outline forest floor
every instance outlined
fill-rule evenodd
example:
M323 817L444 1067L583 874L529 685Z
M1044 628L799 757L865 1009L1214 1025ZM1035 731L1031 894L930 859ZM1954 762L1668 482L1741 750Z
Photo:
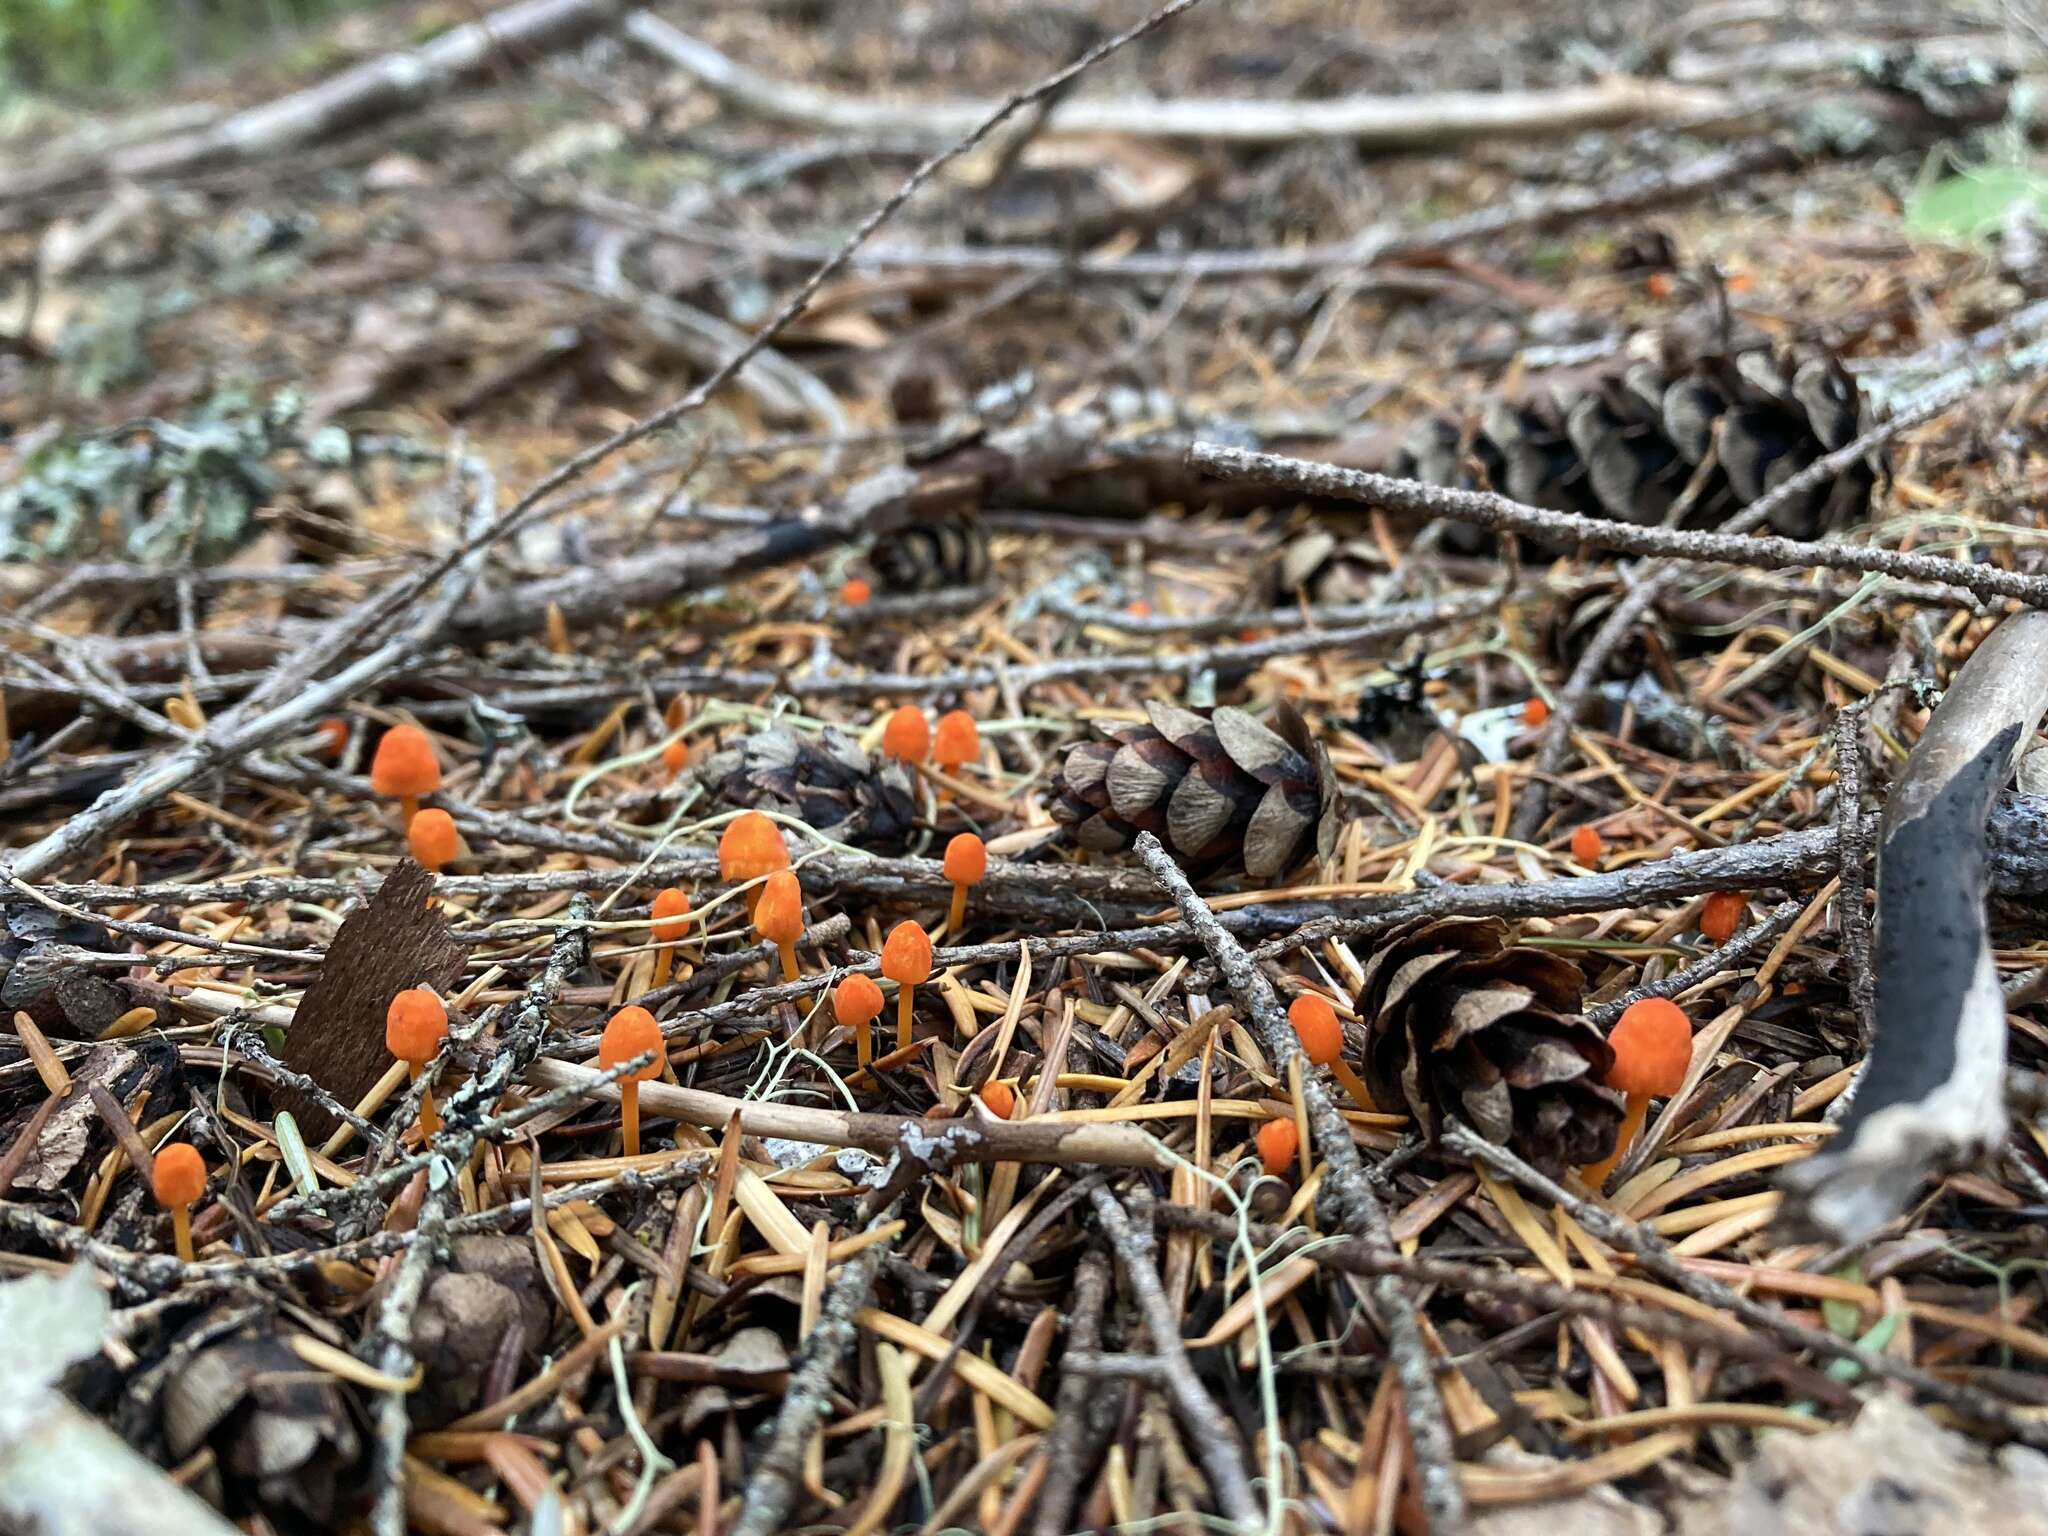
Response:
M2048 23L2030 4L1811 8L1378 0L669 6L530 0L354 13L136 109L25 101L0 126L0 1004L0 1386L0 1528L179 1532L1420 1531L2048 1530L2048 1094L2048 854L2027 792L1942 847L2006 995L1987 1048L1960 1006L1943 1072L1991 1050L1994 1105L1853 1232L1814 1194L1880 1025L1946 985L1955 931L1872 927L1877 868L1938 701L1989 634L2023 657L2042 581L2048 198L2022 115L2048 65ZM1685 1022L1669 1082L1631 1089L1627 1030L1671 1018ZM420 1069L392 1056L394 996L430 991ZM408 740L430 760L411 825L386 770ZM1991 805L2039 710L2001 737ZM1712 399L1691 458L1679 404Z

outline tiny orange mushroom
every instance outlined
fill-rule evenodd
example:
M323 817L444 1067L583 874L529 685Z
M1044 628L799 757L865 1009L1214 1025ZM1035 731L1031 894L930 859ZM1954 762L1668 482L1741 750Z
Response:
M1605 850L1605 842L1597 828L1587 823L1575 829L1570 840L1570 854L1574 861L1584 866L1593 866L1602 858Z
M906 704L893 711L885 724L881 745L883 753L909 765L921 762L926 757L930 742L930 732L924 713L915 706Z
M687 930L690 907L687 895L679 888L669 887L657 892L651 907L652 937L659 946L652 986L658 988L667 985L673 971L674 947L684 936Z
M328 756L338 758L346 747L349 739L349 728L346 720L340 717L329 717L320 721L315 728L315 732L321 739L321 750Z
M679 739L666 744L662 751L662 760L664 768L670 780L678 776L689 761L689 749L687 743Z
M1017 1104L1017 1094L1009 1083L998 1080L990 1080L982 1086L979 1096L985 1107L997 1119L1008 1121L1014 1117Z
M988 864L986 847L982 838L969 831L954 836L947 845L942 866L943 876L954 885L948 919L948 932L957 935L964 920L968 889L986 878Z
M1614 1055L1614 1064L1604 1077L1605 1085L1626 1095L1624 1117L1611 1155L1578 1171L1587 1188L1598 1191L1624 1157L1643 1125L1651 1098L1668 1096L1679 1091L1690 1067L1693 1038L1691 1021L1681 1008L1667 999L1652 997L1631 1004L1607 1038Z
M884 996L879 986L866 974L854 973L844 978L834 990L833 1003L835 1018L840 1025L853 1031L856 1044L857 1065L865 1069L872 1061L872 1024L884 1008Z
M912 1045L914 989L929 978L933 968L933 950L927 931L916 921L903 921L892 930L885 941L881 959L881 974L899 984L896 1045L898 1051L906 1050Z
M840 600L847 607L859 607L869 602L872 596L872 588L870 582L858 577L848 578L840 590Z
M154 1154L152 1170L152 1190L157 1201L171 1211L176 1249L180 1259L188 1264L195 1262L190 1223L190 1209L204 1194L207 1174L201 1154L188 1142L172 1142L159 1147Z
M403 722L388 729L380 739L372 763L370 779L374 793L399 799L402 817L408 826L418 810L419 798L439 790L443 776L429 736L418 727Z
M1725 891L1713 893L1704 903L1698 918L1698 928L1702 936L1716 945L1726 944L1737 931L1747 907L1746 897L1742 892Z
M1282 1176L1298 1157L1300 1146L1299 1134L1295 1121L1288 1116L1267 1121L1256 1134L1256 1146L1266 1172L1275 1176Z
M774 822L760 811L746 811L726 827L719 844L720 875L730 884L743 885L757 881L776 870L789 868L788 851ZM747 909L751 920L759 899L759 886L747 893Z
M1328 1067L1338 1082L1364 1112L1376 1112L1369 1089L1343 1056L1344 1038L1342 1026L1329 1002L1317 994L1305 993L1296 997L1289 1008L1289 1019L1295 1030L1304 1053L1316 1065Z
M978 728L972 716L966 710L954 709L939 718L932 739L932 758L942 772L956 773L960 767L977 760L980 754L980 740Z
M624 1150L628 1157L640 1154L638 1083L658 1077L666 1055L659 1024L646 1008L631 1004L614 1014L601 1034L598 1067L605 1072L652 1050L654 1059L620 1079Z
M782 869L768 875L755 910L755 924L762 937L777 946L785 982L793 983L801 979L794 948L803 931L803 901L800 883L792 870Z
M431 807L417 811L407 826L408 845L413 858L422 867L437 875L461 854L461 838L452 818L446 810Z
M387 1051L408 1066L410 1080L417 1082L426 1064L435 1056L448 1033L447 1013L441 999L429 988L404 989L394 996L387 1010L386 1033ZM430 1087L422 1097L419 1124L423 1141L437 1133L439 1126Z
M1523 706L1521 716L1523 724L1531 729L1543 726L1550 719L1551 710L1549 704L1539 696L1532 696Z

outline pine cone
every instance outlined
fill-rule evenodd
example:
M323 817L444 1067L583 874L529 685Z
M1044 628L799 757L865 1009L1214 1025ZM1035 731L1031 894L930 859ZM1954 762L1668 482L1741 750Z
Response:
M958 511L897 527L878 534L869 551L868 563L881 590L894 593L921 593L956 587L979 586L989 578L990 562L987 533L979 519L970 512Z
M1334 845L1339 799L1328 758L1297 711L1283 702L1271 728L1241 709L1224 706L1206 714L1154 701L1146 706L1151 725L1109 729L1105 740L1082 743L1070 749L1052 780L1050 813L1086 848L1110 852L1128 847L1140 831L1151 830L1188 868L1204 872L1239 862L1254 880L1276 879L1311 853L1326 858Z
M698 771L699 779L713 795L730 806L773 811L796 818L842 842L878 850L901 849L917 822L916 794L908 771L896 761L870 757L849 735L831 727L812 737L779 725L750 735L712 755Z
M1816 459L1849 443L1870 425L1869 404L1832 353L1785 350L1704 354L1691 359L1645 358L1582 381L1556 381L1528 400L1489 399L1475 423L1436 415L1415 424L1397 455L1390 472L1434 484L1470 488L1474 463L1492 487L1523 503L1648 525L1665 521L1712 448L1717 462L1682 523L1708 527L1757 499ZM1863 515L1884 463L1874 455L1775 514L1770 524L1780 534L1807 539Z
M1600 1032L1579 1015L1584 979L1577 967L1546 950L1510 945L1506 925L1497 919L1452 918L1426 921L1388 936L1367 964L1356 1007L1371 1035L1363 1072L1376 1103L1387 1108L1404 1107L1431 1139L1452 1115L1551 1174L1598 1160L1611 1151L1623 1111L1621 1099L1596 1081L1610 1068L1613 1056Z

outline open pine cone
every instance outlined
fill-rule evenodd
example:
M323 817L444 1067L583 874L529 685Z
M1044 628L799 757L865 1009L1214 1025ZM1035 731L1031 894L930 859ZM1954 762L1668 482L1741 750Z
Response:
M847 733L829 727L812 737L778 725L752 734L718 751L698 769L700 781L718 799L729 806L772 811L795 818L841 842L877 850L900 849L918 820L915 790L907 770L895 760L869 756Z
M1367 964L1356 1007L1371 1035L1363 1073L1377 1105L1407 1110L1431 1139L1452 1115L1556 1177L1565 1169L1597 1161L1611 1151L1623 1111L1621 1098L1597 1082L1612 1065L1612 1054L1600 1032L1578 1015L1585 980L1575 965L1545 950L1510 945L1506 925L1496 919L1449 918L1425 921L1387 936Z
M1264 881L1277 878L1311 853L1327 858L1335 842L1339 799L1329 759L1297 711L1283 701L1270 728L1242 709L1226 706L1204 713L1154 701L1146 705L1150 726L1121 726L1106 731L1107 739L1081 743L1069 750L1052 781L1050 811L1085 848L1110 852L1129 847L1140 831L1153 831L1182 864L1203 872L1241 862L1247 875Z
M990 560L987 531L972 512L962 511L904 524L878 534L869 551L868 563L880 591L901 594L928 592L949 588L979 586L989 578Z

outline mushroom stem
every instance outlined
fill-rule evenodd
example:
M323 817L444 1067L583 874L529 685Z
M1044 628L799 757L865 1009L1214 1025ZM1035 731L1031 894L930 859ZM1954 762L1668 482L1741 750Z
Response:
M957 935L963 924L966 906L968 887L965 883L955 882L947 920L949 933Z
M620 1082L624 1154L630 1158L640 1154L640 1123L637 1080L629 1077Z
M196 1263L191 1228L189 1203L178 1203L171 1207L175 1244L178 1257L187 1264Z
M899 986L896 1049L903 1052L912 1045L914 985L906 983Z
M423 1093L420 1110L419 1123L422 1143L438 1133L440 1125L430 1085ZM409 1062L409 1080L416 1083L421 1077L425 1063L420 1061Z
M1377 1113L1376 1106L1365 1083L1347 1061L1340 1057L1330 1062L1330 1070L1337 1081L1365 1113Z
M419 807L418 796L413 794L402 794L399 798L402 826L409 826L413 818L417 814Z
M798 967L794 942L784 942L777 945L785 983L793 983L799 980L801 974Z
M873 1057L872 1028L870 1020L863 1020L855 1026L856 1059L858 1068L865 1069L871 1065Z
M1589 1190L1598 1193L1606 1181L1628 1152L1645 1121L1650 1095L1632 1092L1626 1095L1625 1115L1617 1133L1614 1150L1607 1158L1579 1169L1579 1177Z
M658 989L667 985L672 975L674 962L674 945L661 945L657 951L655 966L650 990Z

